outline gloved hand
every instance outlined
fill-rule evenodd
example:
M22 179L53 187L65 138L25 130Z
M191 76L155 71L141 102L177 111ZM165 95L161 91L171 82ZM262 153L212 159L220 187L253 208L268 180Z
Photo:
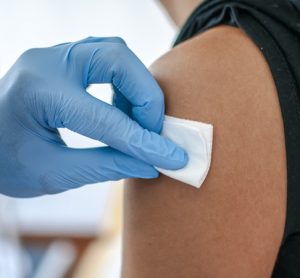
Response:
M164 112L164 104L163 95L158 85L148 71L120 38L88 38L77 42L61 44L53 47L31 49L22 54L5 76L0 81L0 192L12 196L27 197L60 192L86 184L132 177L149 178L157 177L158 173L152 165L168 169L177 169L182 167L188 162L186 153L169 140L158 135L162 127ZM87 86L93 83L112 83L131 104L131 118L120 110L93 97L85 91ZM94 139L104 142L108 147L85 149L74 149L66 147L57 130L58 127L64 127Z

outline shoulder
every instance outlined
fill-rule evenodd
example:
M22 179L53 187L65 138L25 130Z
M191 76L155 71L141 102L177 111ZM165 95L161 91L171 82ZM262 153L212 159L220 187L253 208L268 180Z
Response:
M286 168L283 126L279 103L275 86L268 65L260 51L242 31L234 28L221 26L210 30L179 45L160 58L151 66L151 70L164 92L167 115L210 123L214 125L214 132L211 167L204 183L198 190L162 175L158 179L142 180L130 180L126 182L124 219L126 224L124 236L124 277L140 277L150 272L152 277L183 277L198 277L205 273L210 277L265 277L270 276L281 241L285 219L286 195Z
M257 182L264 180L270 181L271 172L278 166L284 174L285 163L283 158L279 162L276 157L284 158L285 154L283 123L277 92L269 67L262 53L245 33L237 28L226 26L221 26L207 31L179 45L156 61L151 67L152 72L163 90L165 96L166 110L167 115L209 123L214 126L214 140L211 169L209 175L218 176L229 180L233 178L232 169L236 172L240 182L246 177L242 175L247 168L247 176L253 176ZM261 161L248 166L249 161ZM260 167L265 164L269 166Z
M248 178L260 184L261 182L279 184L284 184L285 172L285 153L283 121L275 84L267 62L261 52L246 34L239 29L227 26L220 26L207 31L179 45L160 58L151 66L151 70L164 92L167 115L209 123L214 126L214 139L211 168L208 176L219 180L226 179L230 188L230 180L240 183L241 186L247 183ZM280 169L281 177L276 177L277 181L270 178L275 168Z
M150 68L165 93L167 108L166 114L175 114L179 117L186 116L187 111L193 109L200 110L199 115L202 120L214 121L214 115L211 115L216 109L234 106L238 109L251 109L251 105L256 106L258 101L261 101L263 97L267 102L271 97L276 102L276 88L268 65L260 50L244 32L238 28L227 26L220 26L209 30L199 35L180 44L156 61ZM219 113L226 112L223 108ZM180 104L180 110L177 109Z

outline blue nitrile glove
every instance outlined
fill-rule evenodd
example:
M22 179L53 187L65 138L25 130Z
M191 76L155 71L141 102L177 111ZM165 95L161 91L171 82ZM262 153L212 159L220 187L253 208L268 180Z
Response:
M23 54L0 81L0 192L7 195L23 197L57 193L86 184L132 177L153 178L159 175L152 165L169 169L177 169L183 167L187 161L186 153L169 140L158 135L162 127L164 112L164 104L163 95L158 85L148 71L120 38L89 38L76 42L63 44L47 48L30 49ZM93 83L111 83L130 101L135 122L120 110L93 97L85 91L87 86ZM94 139L99 140L110 146L86 149L78 149L68 148L60 137L57 128L64 127Z

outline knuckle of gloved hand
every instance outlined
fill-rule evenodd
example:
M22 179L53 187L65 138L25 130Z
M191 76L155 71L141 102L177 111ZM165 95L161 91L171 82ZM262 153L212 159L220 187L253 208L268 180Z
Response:
M95 70L100 67L101 71L106 77L113 78L117 72L118 74L122 68L120 65L125 64L121 61L124 61L124 57L128 54L128 49L126 45L119 43L115 43L110 41L105 43L106 44L101 43L97 45L97 46L93 51L89 69L89 79L92 80L97 73L99 80L99 71Z
M20 62L23 63L28 66L30 65L32 61L36 59L36 57L41 50L41 48L30 48L23 52L18 59L19 64Z
M126 43L124 39L118 36L114 36L116 37L111 37L111 39L113 42L122 44L126 46Z
M113 66L117 66L124 62L124 60L128 55L128 49L126 45L122 44L119 44L111 43L109 44L108 44L105 50L105 56L107 60L107 62Z
M31 87L32 87L33 84L38 81L38 79L37 75L34 70L33 70L29 67L20 67L16 70L15 75L15 80L18 84L19 82L19 86L24 88L25 89Z
M36 93L35 87L37 82L37 78L33 75L35 75L30 69L26 68L22 68L18 67L14 72L14 81L8 91L8 101L12 102L15 106L16 103L21 103L25 104L25 101L29 99L32 94L32 93Z
M43 76L46 72L50 73L52 68L53 69L58 70L57 56L55 51L54 51L50 48L31 48L22 53L15 63L14 68L15 69L29 73L33 74L34 73L37 75Z
M25 51L18 59L13 67L13 78L18 82L22 82L22 84L27 85L32 85L32 81L36 81L37 78L43 71L41 67L42 63L42 58L40 54L42 50L43 49L33 48Z
M39 48L30 48L26 50L21 54L21 57L29 57L27 56L32 57L30 56L35 55Z

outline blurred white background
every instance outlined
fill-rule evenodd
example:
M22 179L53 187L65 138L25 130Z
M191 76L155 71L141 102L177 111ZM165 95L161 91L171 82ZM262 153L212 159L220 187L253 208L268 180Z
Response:
M157 58L169 49L174 38L176 31L155 0L72 0L12 0L8 1L0 0L0 77L4 75L20 54L28 48L48 46L68 41L74 41L89 36L119 36L126 40L128 45L144 63L148 66ZM0 195L0 234L9 234L16 238L19 234L34 235L96 236L101 230L102 220L105 216L114 184L108 183L102 183L85 187L58 195L27 199L12 199ZM68 144L73 147L83 147L98 146L99 143L66 130L62 130L63 137ZM18 270L14 269L13 261L17 258L10 258L8 251L4 260L0 255L0 277L19 277ZM96 86L90 90L93 95L107 101L111 98L111 92L109 86ZM0 242L0 251L11 250Z

